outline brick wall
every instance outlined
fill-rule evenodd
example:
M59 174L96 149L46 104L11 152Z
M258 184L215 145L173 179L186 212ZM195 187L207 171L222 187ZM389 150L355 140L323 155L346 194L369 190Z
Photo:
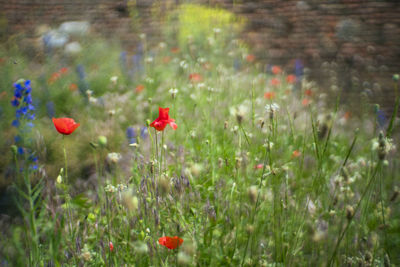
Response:
M311 68L312 78L318 80L323 89L329 89L332 84L332 72L323 70L327 62L335 62L334 70L337 74L337 86L349 95L355 95L359 97L359 93L367 90L374 101L385 105L389 114L393 105L394 93L390 75L400 72L400 0L306 0L302 1L294 0L278 0L236 1L216 0L211 3L231 10L247 18L249 22L247 28L243 34L244 39L251 43L258 57L272 64L280 64L290 69L294 58L300 58Z
M350 92L364 90L364 86L376 82L381 83L386 88L385 82L392 73L400 72L400 0L302 0L255 0L251 1L229 0L200 0L205 4L224 7L247 18L248 24L243 36L253 47L257 57L269 63L290 67L293 59L300 58L313 70L313 77L323 82L328 78L320 70L324 62L335 61L338 65L337 69L341 74L338 86ZM110 0L0 0L2 9L0 12L8 21L6 36L21 31L32 33L35 25L46 24L57 26L62 22L69 20L87 20L92 23L94 30L108 36L117 36L126 46L130 46L137 37L132 31L132 23L127 8L127 0L120 1ZM154 20L150 14L154 12L152 4L157 1L161 14L183 0L135 0L141 25L141 30L156 38L161 22ZM378 95L385 98L387 93ZM354 83L358 80L357 87Z

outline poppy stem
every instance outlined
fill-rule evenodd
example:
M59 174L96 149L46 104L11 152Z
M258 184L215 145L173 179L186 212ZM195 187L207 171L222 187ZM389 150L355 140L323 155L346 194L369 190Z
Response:
M65 183L68 184L68 180L67 163L67 155L66 150L65 139L65 135L63 135L63 145L64 161L64 173Z

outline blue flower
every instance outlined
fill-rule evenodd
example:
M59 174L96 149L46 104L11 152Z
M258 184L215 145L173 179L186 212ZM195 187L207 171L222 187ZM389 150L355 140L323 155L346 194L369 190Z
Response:
M80 64L79 64L76 69L79 77L82 80L84 80L86 76L85 69L84 71L84 66Z
M15 107L17 107L15 113L15 118L12 122L11 125L18 128L18 134L14 137L14 141L17 146L17 152L20 156L25 154L29 155L28 159L31 163L35 163L39 160L34 156L34 152L31 151L29 147L33 140L25 138L26 133L29 133L34 125L32 122L35 118L34 107L31 94L32 88L30 87L31 83L29 79L25 81L21 79L21 80L14 84L14 98L11 104ZM21 163L21 170L28 168L34 170L38 168L37 164L30 165L24 157L20 157Z
M49 118L51 118L55 117L55 111L54 102L50 101L46 103L47 114Z
M241 67L241 63L239 59L235 58L234 61L233 66L235 71L239 71Z
M147 137L148 133L148 128L145 126L144 125L141 129L140 134L142 139L145 139Z
M387 120L385 114L382 110L378 110L377 113L377 120L380 127L381 128L383 128L385 125Z
M20 123L19 120L13 120L12 125L12 126L17 127L19 127Z
M136 133L134 128L132 127L128 127L126 131L126 135L129 142L129 144L131 144L136 143L137 139L136 138Z
M301 60L300 59L296 59L295 62L294 72L297 78L299 78L304 75L304 66Z
M17 134L14 138L15 143L18 143L22 140L20 136L18 135Z
M17 98L14 98L11 102L12 105L16 107L19 106L20 103Z
M24 149L22 147L18 147L17 152L19 153L17 154L23 155L24 153Z
M28 104L31 104L32 102L32 98L30 94L26 95L24 98L24 102Z

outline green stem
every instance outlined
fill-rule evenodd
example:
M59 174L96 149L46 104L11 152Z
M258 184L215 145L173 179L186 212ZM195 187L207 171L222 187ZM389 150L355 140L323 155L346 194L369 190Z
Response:
M68 180L67 163L67 155L66 150L65 139L65 135L63 135L63 145L64 161L64 172L65 184L69 185L68 184Z
M348 222L345 228L339 236L339 237L336 243L334 250L330 259L328 263L328 266L332 266L333 260L335 257L337 253L338 248L346 233L350 226L352 221L358 210L361 204L361 203L369 189L377 173L378 169L380 169L382 163L380 160L375 168L374 172L369 181L357 204L353 214L348 220Z

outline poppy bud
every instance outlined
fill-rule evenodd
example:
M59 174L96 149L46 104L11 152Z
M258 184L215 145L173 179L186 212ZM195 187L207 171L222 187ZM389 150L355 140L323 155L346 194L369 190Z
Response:
M147 118L146 123L147 127L149 127L151 123L152 122L148 119Z
M227 129L228 127L228 121L225 121L224 124L224 129Z
M394 74L392 78L393 78L394 81L399 81L400 77L400 75L398 74Z
M239 124L241 124L243 119L243 118L242 114L237 113L236 116L236 118Z
M170 182L168 178L164 175L162 175L158 181L158 183L160 190L162 194L167 194L170 190Z
M236 157L235 161L236 159L236 168L239 169L241 167L242 159L241 157Z
M391 202L394 202L397 198L399 194L400 193L398 188L396 186L394 189L394 192L391 198L390 199Z
M98 139L98 141L99 145L104 146L108 145L107 144L107 137L103 136L99 136Z
M354 209L353 207L348 205L347 207L346 205L346 218L349 220L351 220L354 215Z
M109 245L110 252L113 252L114 248L114 246L112 242L110 240Z
M249 224L249 225L246 226L246 231L248 234L252 234L254 231L254 226Z
M222 168L223 166L223 159L222 158L218 158L218 164L219 168Z
M256 203L257 199L258 191L257 187L253 185L254 186L249 187L248 190L248 196L250 200L253 204Z
M17 149L18 151L17 146L13 145L11 146L11 150L15 156L17 153Z

